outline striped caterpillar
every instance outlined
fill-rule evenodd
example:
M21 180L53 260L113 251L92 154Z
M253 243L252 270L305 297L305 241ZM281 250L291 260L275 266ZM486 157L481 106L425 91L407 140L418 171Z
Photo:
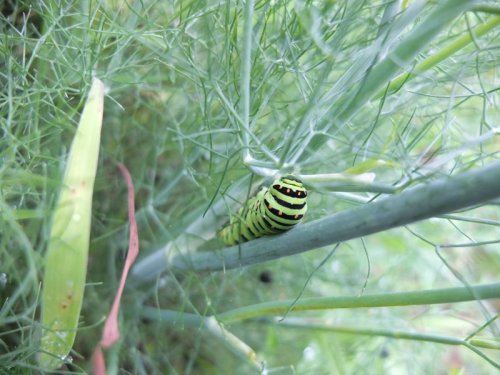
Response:
M287 175L274 181L269 188L264 188L259 191L256 196L249 199L244 206L239 209L236 214L231 216L229 223L219 232L219 236L226 245L233 245L244 242L267 235L280 233L288 230L301 221L307 209L307 191L304 187L301 180L292 175Z

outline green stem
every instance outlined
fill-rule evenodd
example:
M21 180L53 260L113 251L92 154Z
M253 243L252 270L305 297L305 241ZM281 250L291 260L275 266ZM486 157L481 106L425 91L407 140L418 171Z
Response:
M472 33L468 33L461 37L438 52L416 65L412 72L401 74L392 80L387 90L387 94L392 94L398 91L403 85L407 81L417 76L418 74L428 70L466 46L473 41L473 37ZM500 16L492 18L485 23L480 25L473 30L475 37L480 37L496 27L500 25ZM386 92L385 88L378 92L375 98L381 98Z
M337 108L344 108L337 116L337 123L344 124L361 108L381 89L388 83L401 68L407 67L424 48L428 46L428 43L436 37L442 29L465 11L469 10L472 6L472 2L468 0L449 0L439 4L423 23L422 23L406 36L388 56L377 64L373 68L368 74L363 82L362 87L346 106L339 104Z
M474 340L469 341L451 336L404 331L399 330L363 328L346 326L313 324L301 321L287 321L276 324L271 320L265 320L266 323L274 324L275 327L282 328L292 328L310 330L314 330L326 332L332 332L346 334L387 337L390 338L429 342L448 345L459 346L464 346L481 357L496 368L500 368L500 364L494 361L474 346Z
M289 231L279 235L269 236L218 251L179 252L181 250L172 250L168 252L159 251L142 260L134 269L133 277L140 281L149 280L167 268L202 270L224 270L263 262L295 254L379 232L483 203L500 196L500 161L488 166L469 171L458 175L423 184L398 194L317 220L300 225Z
M473 10L477 12L482 12L489 13L493 14L500 15L500 7L496 6L490 6L486 4L481 4L474 7Z
M224 312L215 317L219 323L223 324L270 315L285 315L289 310L298 311L306 311L322 309L349 308L366 308L396 306L425 305L444 303L453 303L486 299L500 298L500 283L495 283L468 287L461 287L420 291L393 293L384 293L360 296L350 296L323 298L314 298L304 299L296 303L292 300L271 302L248 306ZM279 328L293 328L350 334L387 337L391 338L431 342L441 344L457 346L464 346L484 359L498 369L499 364L491 359L478 349L476 346L497 349L498 345L489 341L484 345L485 340L473 339L462 339L450 336L426 333L410 332L401 330L379 329L308 323L307 321L300 321L292 318L278 324L274 320L268 319L261 320L261 322L273 324ZM154 320L160 320L167 324L177 327L206 328L213 316L204 316L188 313L149 307L141 307L140 316Z
M141 306L140 309L140 316L155 321L161 321L169 325L174 326L181 329L188 328L202 328L206 323L208 317L200 315L179 311L170 310L164 309L160 309L155 307Z
M300 300L292 306L293 301L289 300L268 302L239 308L227 311L217 315L217 319L222 322L226 323L270 315L280 315L284 314L289 310L293 312L345 308L362 308L377 307L423 305L461 302L468 301L473 301L479 299L487 299L500 298L500 283L495 283L468 287L461 287L420 291L392 293L386 293L358 296L349 296L310 298Z
M500 283L495 283L464 287L460 287L392 293L382 293L357 296L345 296L310 298L305 298L298 301L290 300L267 302L233 309L216 315L217 320L224 324L255 318L260 318L271 315L279 315L284 314L289 310L296 312L300 311L323 310L345 308L366 308L439 304L472 301L479 299L489 299L500 298ZM196 314L145 306L141 306L140 315L151 320L161 320L167 324L182 328L187 327L201 328L209 317ZM400 338L409 338L401 335Z
M424 341L450 345L464 345L464 340L455 337L442 335L412 332L401 330L362 328L355 326L346 326L308 323L307 321L302 321L294 320L281 322L278 324L273 320L266 320L265 323L273 324L277 327L295 328L299 329L323 331L328 332L334 332L346 334L350 334L372 336L379 336L397 339L405 339L419 341Z
M254 4L254 0L245 0L243 38L241 70L241 82L240 87L241 103L240 116L244 125L241 133L242 141L244 145L243 149L243 160L245 160L249 157L248 138L247 130L249 126L250 102L250 88L251 66L252 38L252 34L253 30L252 25Z
M469 0L447 0L439 3L429 15L414 30L401 40L387 56L366 72L366 76L356 90L345 94L336 103L332 103L336 110L333 116L323 119L322 123L318 128L318 134L322 131L329 132L330 127L341 128L371 100L387 93L387 87L395 76L403 70L409 70L413 65L418 54L428 47L430 42L450 23L465 12L474 8L474 2ZM308 146L308 150L318 150L326 141L328 137L315 137ZM297 162L304 162L315 153L306 152L300 155L296 155L291 159ZM402 79L395 88L400 87L404 82L404 74Z

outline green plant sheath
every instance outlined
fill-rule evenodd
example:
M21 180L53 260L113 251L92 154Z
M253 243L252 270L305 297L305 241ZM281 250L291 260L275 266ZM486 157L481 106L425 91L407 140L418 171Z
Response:
M75 337L83 298L87 263L90 231L92 196L98 157L103 110L104 85L100 80L94 78L69 154L62 188L52 219L51 233L46 256L45 273L42 288L42 325L41 352L38 358L40 365L49 370L58 369L71 350Z

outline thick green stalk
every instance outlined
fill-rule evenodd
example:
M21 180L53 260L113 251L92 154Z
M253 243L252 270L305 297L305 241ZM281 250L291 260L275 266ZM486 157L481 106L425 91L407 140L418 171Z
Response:
M453 176L422 184L399 194L387 197L378 201L345 211L314 221L303 224L281 235L269 236L218 251L181 252L170 248L166 252L161 249L140 261L134 269L133 274L134 281L146 281L155 277L166 268L202 270L224 270L263 262L334 244L386 230L469 207L500 197L500 161L490 165Z

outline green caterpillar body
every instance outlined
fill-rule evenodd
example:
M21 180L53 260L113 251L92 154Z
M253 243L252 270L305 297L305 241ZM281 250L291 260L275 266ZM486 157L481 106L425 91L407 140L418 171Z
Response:
M239 209L237 213L230 218L230 222L219 232L219 236L226 245L233 245L251 240L266 235L280 233L288 230L301 221L307 209L307 191L304 187L300 179L292 175L288 175L274 181L270 187L261 189L256 196L250 198L244 206Z

